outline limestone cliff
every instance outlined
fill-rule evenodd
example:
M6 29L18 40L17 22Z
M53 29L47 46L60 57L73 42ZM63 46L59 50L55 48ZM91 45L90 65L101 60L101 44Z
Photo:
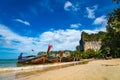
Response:
M100 49L101 47L101 41L85 41L84 44L84 48L85 52L87 49L91 49L95 50L95 51Z
M81 39L79 43L80 43L80 51L85 51L89 49L91 49L95 50L95 51L100 49L101 47L101 41L104 36L104 32L100 32L95 34L89 34L85 32L82 32L81 37Z

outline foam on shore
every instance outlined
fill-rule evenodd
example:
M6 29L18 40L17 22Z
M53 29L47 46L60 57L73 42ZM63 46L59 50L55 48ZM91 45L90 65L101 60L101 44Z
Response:
M59 63L48 64L42 65L44 64L40 65L34 65L22 67L14 67L4 68L0 68L0 72L12 72L10 71L14 72L12 71L19 72L23 72L21 71L27 72L37 70L41 70L52 67L62 66L69 65L76 64L88 61L91 61L89 60L84 60L80 61L71 62Z

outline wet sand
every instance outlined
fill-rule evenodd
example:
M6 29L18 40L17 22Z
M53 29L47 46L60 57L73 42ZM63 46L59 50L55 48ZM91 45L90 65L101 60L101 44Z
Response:
M94 60L92 59L84 59L84 60L72 62L67 62L57 63L45 64L35 65L20 67L12 67L4 68L0 68L0 80L11 80L18 79L26 77L40 73L42 73L53 70L67 67L72 66L78 65L81 64L87 64L88 62Z
M17 78L14 80L120 80L120 59L112 59L110 60L94 60L89 62L88 64L78 65L67 67L62 68L53 70L49 70L41 73L39 72L35 73L31 75Z

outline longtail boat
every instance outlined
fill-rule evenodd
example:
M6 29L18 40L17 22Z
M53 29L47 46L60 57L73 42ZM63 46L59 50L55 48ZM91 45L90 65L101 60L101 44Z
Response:
M48 45L48 48L46 53L40 55L34 56L36 55L25 56L21 56L24 54L22 53L20 54L18 58L18 62L16 63L27 64L37 64L50 63L59 62L60 60L60 58L52 56L49 55L50 51L50 50L52 47L52 45Z
M46 62L49 63L55 63L60 62L60 58L58 57L56 57L50 56L46 58Z
M46 62L49 63L53 63L60 62L60 58L58 57L50 56L49 52L50 54L50 50L53 46L52 45L48 45L47 55L48 55L46 59Z
M70 62L75 60L72 58L62 57L61 60L61 62Z
M46 55L42 55L36 56L32 55L28 56L22 56L23 54L22 52L18 58L18 63L27 64L40 64L45 63L46 59Z

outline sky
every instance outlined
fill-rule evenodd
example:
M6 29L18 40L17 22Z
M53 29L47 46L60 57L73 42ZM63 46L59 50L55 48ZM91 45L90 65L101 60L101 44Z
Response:
M61 50L75 50L77 45L79 45L79 41L81 37L81 32L84 31L88 33L96 33L100 31L106 31L105 25L106 26L107 25L107 21L108 13L112 11L116 8L120 7L120 5L119 4L115 4L110 0L102 0L104 1L98 0L49 0L0 0L0 59L16 59L21 52L26 53L24 54L29 55L31 54L31 50L35 50L34 51L35 56L39 51L47 51L48 44L52 44L53 46L52 50L54 51Z

